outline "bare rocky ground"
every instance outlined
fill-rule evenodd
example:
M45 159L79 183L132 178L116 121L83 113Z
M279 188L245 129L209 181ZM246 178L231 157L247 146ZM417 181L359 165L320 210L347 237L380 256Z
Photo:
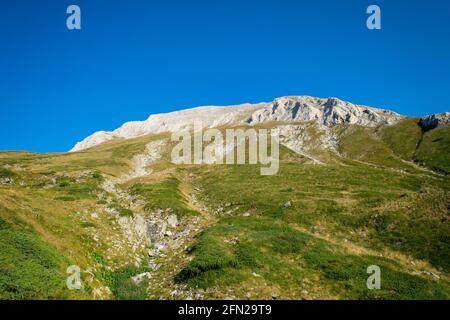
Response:
M126 185L152 174L152 170L147 167L161 157L166 140L159 140L147 143L145 152L134 157L132 161L133 166L129 173L118 178L107 177L102 184L103 191L98 196L100 202L90 216L91 221L107 220L107 229L100 232L96 229L92 229L90 235L95 243L94 247L105 254L107 269L113 270L125 267L131 264L137 267L148 266L152 271L136 275L131 279L137 284L147 279L149 284L148 290L149 298L156 299L202 299L202 294L189 289L184 285L174 284L174 276L190 261L190 257L186 254L186 249L191 245L196 234L202 230L213 221L206 207L200 204L196 198L193 190L183 190L189 208L201 214L197 216L178 218L170 208L164 210L160 209L150 212L144 210L144 202L137 196L131 195ZM105 299L111 297L111 291L105 286L95 283L94 297ZM96 282L93 275L104 266L97 264L87 270L88 280L92 283ZM124 215L120 212L125 209L130 214Z

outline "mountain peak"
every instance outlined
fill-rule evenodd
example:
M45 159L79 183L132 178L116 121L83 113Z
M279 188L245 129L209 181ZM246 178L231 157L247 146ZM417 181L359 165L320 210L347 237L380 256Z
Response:
M340 124L356 124L366 126L374 126L380 124L391 124L396 122L401 117L397 113L387 110L368 107L367 106L357 105L335 98L319 98L307 96L289 96L276 99L265 108L256 111L245 121L251 125L259 123L276 121L289 122L300 122L315 121L322 125L329 126Z
M119 128L111 132L99 131L79 142L70 150L71 152L83 150L116 138L131 138L147 134L153 134L165 132L173 132L191 129L194 121L201 121L204 128L218 127L225 125L232 125L245 124L252 125L269 122L298 122L317 121L320 125L330 126L338 124L356 124L366 126L374 126L380 124L393 124L401 117L396 112L353 104L334 97L328 98L321 98L309 96L284 96L274 99L271 103L244 104L229 106L205 106L181 110L168 113L150 115L147 120L127 122Z

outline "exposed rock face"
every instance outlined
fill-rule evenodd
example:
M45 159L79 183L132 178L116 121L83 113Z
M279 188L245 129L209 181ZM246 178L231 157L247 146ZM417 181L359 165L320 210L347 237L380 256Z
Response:
M139 121L127 122L119 128L111 132L99 131L79 142L69 151L71 152L84 150L104 142L117 138L131 138L149 134L155 134L165 132L174 132L192 129L194 121L201 122L204 128L213 127L242 122L240 120L255 110L264 106L267 104L263 103L261 104L246 104L234 106L222 107L210 106L200 107L178 111L163 114L151 115L146 121Z
M422 118L421 119L419 123L420 126L425 129L431 129L435 128L439 126L450 125L450 112L444 112L446 113L435 114L429 115Z
M147 229L147 222L144 216L139 214L132 217L120 217L118 220L119 225L122 227L123 233L128 241L128 242L132 244L133 249L135 249L142 245L146 246L151 244L151 239L148 238Z
M285 97L279 98L265 108L256 111L247 119L247 123L252 124L275 121L290 122L298 122L315 121L321 124L328 126L339 124L356 124L366 126L374 126L380 124L391 124L398 120L399 115L391 111L356 105L334 98L325 99L305 96L299 97Z
M145 121L138 121L128 122L119 128L111 132L99 131L79 142L70 150L71 152L83 150L116 138L131 138L148 134L155 134L165 132L174 132L192 129L194 122L201 122L204 128L209 128L230 125L246 124L251 125L268 122L302 122L315 121L322 125L329 126L340 124L356 124L366 126L374 126L380 124L393 124L401 117L396 112L356 105L334 98L318 98L306 96L279 97L270 103L244 104L235 106L221 107L210 106L183 110L164 114L152 115Z
M328 127L323 125L314 123L315 124L301 123L303 124L281 125L274 129L272 129L272 132L277 133L281 144L299 154L313 161L313 163L319 164L323 163L318 159L311 154L314 154L313 149L318 146L323 149L337 153L338 139Z
M164 147L167 141L163 139L164 140L159 140L148 143L146 146L145 153L137 155L132 159L134 171L130 174L128 178L135 178L144 176L150 173L147 168L148 165L161 158Z

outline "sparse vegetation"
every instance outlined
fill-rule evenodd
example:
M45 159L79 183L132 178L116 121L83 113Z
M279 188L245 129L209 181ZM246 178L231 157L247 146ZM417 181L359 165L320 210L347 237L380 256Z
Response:
M13 178L17 176L17 174L10 170L6 168L0 167L0 178Z
M132 277L144 272L148 272L150 269L144 267L140 268L133 266L129 266L113 271L103 270L98 276L111 290L115 297L120 300L143 300L147 297L146 288L146 280L138 284L134 283L131 279Z
M131 189L131 195L140 195L146 203L145 210L150 211L158 209L172 209L174 213L180 216L192 214L196 214L186 206L184 198L179 189L179 181L173 177L156 183L152 184L135 184Z

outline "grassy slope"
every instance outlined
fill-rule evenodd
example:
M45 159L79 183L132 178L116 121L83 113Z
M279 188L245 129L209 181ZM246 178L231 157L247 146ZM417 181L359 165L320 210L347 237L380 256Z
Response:
M439 127L425 132L419 127L417 118L408 118L392 126L383 127L381 131L381 139L397 156L405 160L409 161L413 160L432 169L446 174L450 173L450 127L446 126Z
M175 280L192 288L203 288L209 298L233 296L243 298L395 298L449 298L449 273L450 269L448 208L450 183L448 177L429 174L401 160L411 160L411 155L426 164L438 163L438 168L444 167L448 156L448 131L442 129L426 133L417 151L415 147L419 134L414 120L408 120L395 126L378 129L351 128L343 131L340 152L352 159L338 158L324 166L301 164L303 160L285 148L280 149L282 161L278 175L261 177L258 166L184 166L171 173L158 174L170 167L166 158L154 165L155 178L125 187L144 198L149 210L169 206L181 216L192 213L180 191L179 182L187 175L192 176L190 188L198 190L197 195L210 209L216 222L201 233L189 249L194 260L185 263ZM8 272L8 278L0 278L0 298L47 298L92 296L96 282L83 291L75 293L62 290L61 283L67 264L77 264L84 270L97 265L96 281L109 287L116 298L141 298L147 296L141 286L135 295L129 280L130 276L145 270L126 266L128 256L107 260L107 243L100 245L93 242L91 233L110 236L114 226L109 219L93 222L89 215L98 203L102 175L118 176L128 170L132 156L143 151L147 142L158 137L143 137L125 141L113 141L84 152L72 154L56 154L0 153L0 174L15 179L14 185L0 185L1 234L8 246L2 252L0 267L6 270L16 260L30 261L37 272L30 272L25 279L21 272ZM365 288L366 269L371 263L382 267L382 291L370 291ZM34 284L11 290L10 284L24 284ZM405 133L401 138L393 134L399 128ZM108 268L115 263L124 267L114 270ZM432 152L435 156L425 159Z
M203 233L191 250L195 258L178 277L178 281L184 281L194 286L205 287L220 285L234 285L256 295L253 272L263 276L265 287L285 297L300 297L302 290L307 290L303 297L311 297L311 289L314 296L364 298L376 297L395 298L428 297L448 297L448 290L430 280L408 274L410 257L427 260L442 270L449 271L450 257L448 243L450 231L447 219L448 191L450 187L446 178L438 179L392 172L355 163L348 167L338 166L301 166L285 162L277 176L260 176L257 168L247 166L219 167L206 171L198 169L198 185L203 191L204 201L212 206L213 211L224 207L223 220ZM384 291L370 292L365 289L365 268L371 264L381 265L386 272ZM359 254L349 254L341 243L352 243ZM374 252L390 255L390 259L374 255ZM400 256L404 263L400 264L396 261ZM292 206L284 206L289 200ZM249 213L250 217L242 215ZM320 292L313 291L321 288Z
M415 158L419 162L431 168L442 172L448 174L450 173L450 126L443 126L424 133L423 138L416 152Z
M179 182L176 178L172 177L159 182L151 184L138 183L133 185L130 190L132 195L139 195L145 202L144 210L151 211L159 209L171 209L178 217L196 213L187 207L185 203L185 200L179 189Z
M345 135L341 137L341 142L339 146L339 152L345 156L356 160L393 168L400 168L404 167L400 160L389 147L376 136L372 128L355 127L351 127L346 130Z
M119 141L110 142L91 150L74 154L36 154L21 152L0 152L0 165L2 177L11 177L16 181L11 185L0 185L0 221L15 219L15 223L2 223L2 242L0 268L5 271L0 280L0 298L57 298L70 297L74 298L93 297L92 292L94 288L88 285L81 291L68 291L65 286L66 277L65 270L71 264L79 265L82 270L92 269L92 265L103 265L101 255L93 251L95 244L89 231L94 228L99 233L110 233L111 221L105 220L101 225L90 222L90 214L94 211L101 190L99 186L103 179L102 174L117 176L128 171L132 156L143 151L146 143L154 138L147 137L128 141L125 144ZM116 273L112 272L100 273L92 284L96 286L101 282L111 284L125 272L126 268ZM11 266L22 261L27 261L28 265ZM90 273L84 273L81 280L90 277Z
M14 213L2 206L0 206L0 293L0 299L49 299L74 298L78 297L65 289L65 277L63 271L63 266L68 264L67 259L53 247L44 241L28 226L16 219Z
M419 119L417 118L407 118L394 125L390 126L383 127L381 131L381 135L382 139L393 151L396 155L405 160L410 161L414 159L415 151L419 143L422 138L422 128L418 125Z

